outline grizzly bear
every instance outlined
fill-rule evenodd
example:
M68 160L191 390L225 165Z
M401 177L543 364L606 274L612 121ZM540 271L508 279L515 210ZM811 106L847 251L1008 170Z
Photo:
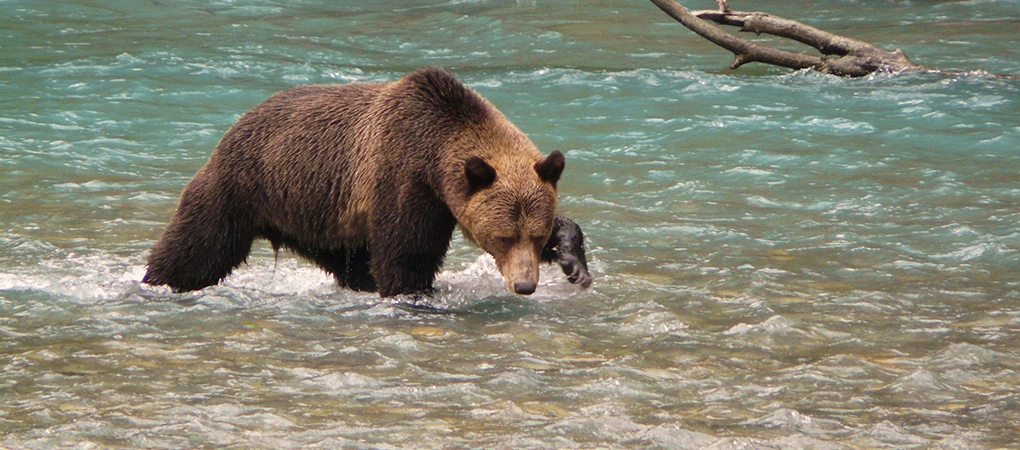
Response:
M426 67L393 82L301 86L277 93L242 116L225 134L209 160L184 189L174 217L148 258L144 283L169 286L176 292L195 290L218 283L248 258L254 238L267 238L275 251L286 247L333 274L340 285L356 290L377 291L382 297L429 292L447 252L454 229L459 226L465 236L493 256L509 290L526 296L536 291L540 262L558 261L571 282L590 285L580 228L567 218L556 216L557 184L565 165L564 156L556 150L544 158L532 141L489 102L443 69Z

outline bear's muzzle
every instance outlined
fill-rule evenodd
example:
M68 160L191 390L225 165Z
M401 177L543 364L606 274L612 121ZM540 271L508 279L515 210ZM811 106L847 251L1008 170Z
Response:
M505 258L498 258L497 263L506 283L507 288L519 295L531 295L536 291L539 277L539 254L528 242L522 242L511 248Z
M516 294L523 295L529 295L535 292L537 287L537 282L531 281L518 281L513 283L513 289Z

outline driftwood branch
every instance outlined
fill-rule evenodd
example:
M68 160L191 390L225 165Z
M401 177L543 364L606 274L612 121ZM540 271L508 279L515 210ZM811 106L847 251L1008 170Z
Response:
M673 0L651 0L656 6L695 33L733 53L734 59L729 68L735 69L746 63L759 62L795 69L810 69L835 75L856 77L868 75L877 71L897 72L909 70L936 71L935 69L914 63L899 49L887 50L869 43L829 33L795 21L759 12L742 12L732 10L726 0L717 0L720 10L691 12ZM769 34L798 41L818 50L822 55L811 55L803 53L777 49L757 44L730 34L710 24L706 20L720 24L740 27L741 31Z

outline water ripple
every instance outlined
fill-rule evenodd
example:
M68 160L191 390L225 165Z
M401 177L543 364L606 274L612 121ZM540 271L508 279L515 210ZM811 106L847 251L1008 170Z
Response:
M125 7L117 2L16 4L0 38L0 99L0 374L0 446L15 448L115 447L544 448L656 447L667 448L1007 448L1017 441L1016 425L1018 258L1016 167L1020 167L1017 82L986 75L881 74L854 80L750 65L728 72L726 59L641 2L588 9L577 3L427 1L351 5L253 0L212 3L187 0L172 8L159 1ZM595 284L585 292L568 283L556 266L543 266L539 291L528 299L509 295L492 260L459 236L453 241L431 305L448 314L420 314L401 300L339 289L331 277L285 253L276 258L264 242L224 284L184 295L140 284L146 253L168 221L181 190L238 116L273 93L297 84L388 80L430 63L448 67L493 102L546 153L555 149L567 154L567 171L559 186L560 210L584 227ZM1011 2L911 2L888 16L847 4L775 2L776 14L868 23L871 39L900 44L918 61L967 70L1017 71Z

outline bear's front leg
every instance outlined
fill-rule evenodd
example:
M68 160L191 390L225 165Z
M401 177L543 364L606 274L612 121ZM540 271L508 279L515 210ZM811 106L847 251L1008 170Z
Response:
M579 226L572 220L557 214L554 219L554 226L550 237L543 249L541 257L542 261L547 263L558 262L565 275L571 283L580 284L584 289L591 285L592 279L588 270L584 246L584 235Z
M434 199L399 202L375 213L372 220L371 241L371 268L381 297L389 297L404 294L429 294L434 280L442 265L457 221L446 205Z

